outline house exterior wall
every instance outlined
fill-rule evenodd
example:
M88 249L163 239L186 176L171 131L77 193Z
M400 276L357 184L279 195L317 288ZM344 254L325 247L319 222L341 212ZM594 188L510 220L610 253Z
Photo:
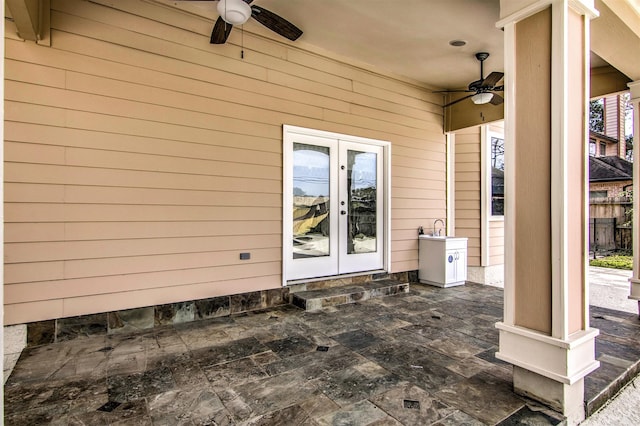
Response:
M614 96L608 96L604 98L604 106L603 110L604 114L604 134L615 139L619 139L619 125L620 119L619 115L620 111L620 103L617 96L613 95Z
M468 253L467 263L469 267L481 267L481 261L481 148L480 139L481 135L480 126L476 126L456 131L455 136L455 204L455 237L467 237Z
M591 182L589 186L589 191L607 191L607 198L614 198L621 197L621 194L624 192L625 188L631 189L629 185L632 185L632 180L626 180L622 181L602 182Z
M616 218L618 226L632 219L627 214L632 203L630 199L621 195L625 188L630 189L632 184L632 180L624 180L626 181L603 182L590 182L589 191L607 191L607 198L591 198L589 205L589 218Z
M502 282L502 266L504 262L504 220L500 217L492 217L490 209L490 188L486 188L484 195L487 199L485 215L482 214L482 161L487 161L486 169L489 174L489 156L488 147L486 156L481 155L483 145L482 140L484 133L481 125L455 131L455 236L468 237L468 256L469 276L471 281L488 284L496 284ZM491 134L504 135L504 123L500 121L486 126L489 138ZM484 264L482 257L483 245L486 250ZM486 229L482 224L486 220ZM490 175L488 182L490 186Z
M590 137L589 139L590 143L595 142L596 146L596 152L594 156L598 157L603 156L613 156L617 156L621 158L625 158L625 155L618 155L624 150L626 154L626 143L621 152L620 143L607 138L607 139L600 137L596 134L590 132ZM600 146L603 142L605 145L605 151L604 155L601 152Z
M607 155L616 155L622 158L626 158L625 120L625 102L623 96L618 94L605 97L604 100L604 133L608 136L618 140L620 142L615 146L616 152L611 154L607 153ZM609 151L609 145L606 150Z
M504 265L504 217L494 217L489 219L488 261L488 265L492 266L495 265ZM489 124L490 132L500 134L504 136L504 121L500 121ZM509 142L505 140L505 145L509 143Z
M489 265L504 265L504 221L491 221L489 228Z
M51 48L17 40L8 27L5 60L5 325L276 288L282 286L282 124L286 124L392 141L391 273L418 269L417 228L445 215L446 153L440 97L414 82L384 75L303 49L304 43L287 45L244 31L244 59L240 58L240 32L235 28L227 45L212 46L207 43L212 22L142 1L116 2L113 7L82 1L66 0L51 2ZM251 260L239 261L240 252L251 252ZM471 257L476 263L479 255L476 242Z

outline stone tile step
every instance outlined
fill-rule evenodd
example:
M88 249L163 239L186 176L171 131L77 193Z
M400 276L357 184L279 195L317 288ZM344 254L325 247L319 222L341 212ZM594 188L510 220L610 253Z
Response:
M291 295L291 303L296 306L309 311L317 310L333 306L353 303L379 297L389 296L409 292L409 283L395 280L386 280L380 280L367 282L360 284L297 292Z
M626 385L640 375L640 360L632 362L605 355L600 360L600 368L590 375L585 378L585 413L588 417L597 411L616 396ZM623 362L627 362L629 366L620 370L612 367L611 361L617 360L622 362L616 362L619 367ZM593 387L597 387L599 391L594 396ZM604 382L604 388L600 387Z

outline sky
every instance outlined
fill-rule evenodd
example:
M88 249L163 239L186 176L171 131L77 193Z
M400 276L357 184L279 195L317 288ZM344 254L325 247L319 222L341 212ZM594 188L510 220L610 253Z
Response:
M307 196L329 196L330 160L327 147L326 152L321 152L317 150L312 150L300 149L294 150L293 157L293 187L302 190ZM376 186L376 153L357 152L352 168L352 189L358 189Z

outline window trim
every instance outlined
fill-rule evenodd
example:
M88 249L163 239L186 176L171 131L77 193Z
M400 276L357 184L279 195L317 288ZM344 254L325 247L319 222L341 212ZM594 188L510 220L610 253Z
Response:
M481 202L481 265L483 267L489 265L489 238L491 223L496 222L504 222L504 215L492 215L491 196L492 192L491 183L492 185L491 174L491 138L496 137L505 140L504 133L492 131L489 124L485 124L480 127L480 139L481 149L480 153L481 173L481 192L480 196Z
M483 150L486 159L482 160L485 167L486 174L484 175L485 180L483 188L485 192L482 198L485 198L486 206L483 210L487 212L488 221L504 221L504 214L500 215L494 215L492 208L492 197L493 195L492 190L491 167L491 139L494 138L505 140L504 134L486 129L486 135L483 139L484 145Z

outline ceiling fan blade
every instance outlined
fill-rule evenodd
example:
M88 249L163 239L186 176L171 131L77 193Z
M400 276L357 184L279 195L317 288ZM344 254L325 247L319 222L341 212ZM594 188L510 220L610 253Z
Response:
M226 22L220 16L216 22L213 28L210 40L210 44L224 44L226 41L233 27L233 25Z
M251 6L252 12L252 17L254 18L263 25L271 30L288 39L294 41L300 37L304 32L291 23L283 18L261 7L253 5L255 6Z
M481 86L484 87L494 87L496 83L502 79L504 75L504 73L498 72L492 72L483 80Z
M443 108L445 108L460 102L469 98L475 95L468 95L461 98L444 105L443 104Z
M503 103L504 101L503 97L495 93L493 93L493 96L489 103L490 103L493 105L498 105Z

